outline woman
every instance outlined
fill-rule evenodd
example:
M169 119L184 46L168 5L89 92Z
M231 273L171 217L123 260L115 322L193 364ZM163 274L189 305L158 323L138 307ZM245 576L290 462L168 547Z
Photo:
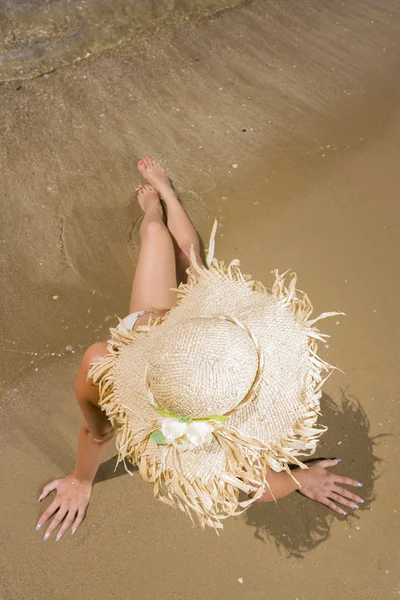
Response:
M337 513L347 515L342 506L356 509L363 499L340 485L361 487L359 482L331 473L326 469L336 466L340 459L314 461L307 467L297 460L298 449L314 451L316 434L305 433L303 420L303 434L296 433L288 447L278 451L254 436L238 435L238 425L227 429L220 425L233 415L233 410L221 411L220 415L181 416L185 411L165 410L156 399L153 406L159 420L147 430L144 440L132 437L130 455L121 454L139 463L143 477L157 484L156 494L183 510L197 512L203 523L220 527L221 512L234 515L238 505L245 507L252 502L269 502L299 490L306 496L324 504ZM161 166L147 157L138 163L139 171L147 182L138 192L138 201L144 213L140 234L141 246L132 288L129 315L117 328L117 334L125 343L132 329L144 330L153 317L162 317L177 304L177 284L184 283L199 274L195 284L207 275L202 266L198 236ZM46 484L39 498L39 502L55 490L56 495L39 520L36 530L49 523L43 539L47 539L59 527L57 542L69 528L75 533L82 521L91 496L93 481L103 457L114 436L114 426L122 427L122 418L128 419L119 409L117 418L106 397L107 369L101 368L99 376L93 366L109 360L110 348L104 343L96 343L85 352L77 377L75 388L76 396L84 417L79 436L76 464L73 474ZM192 452L194 457L201 446L227 453L229 463L236 473L224 476L224 489L218 499L220 509L210 508L210 498L201 498L202 490L194 492L189 480L176 491L172 491L173 476L168 481L163 473L159 456L152 463L149 458L142 460L149 447L183 457ZM232 339L236 340L242 333L250 344L256 344L252 331L235 317L219 317L215 330L223 318L225 328L240 325ZM282 279L277 279L275 297L281 302L283 290L287 292L284 302L292 302L292 312L298 311L299 299L294 297L294 286L288 291L283 286ZM246 403L257 396L255 387L260 386L260 348L255 347L258 353L257 384L253 386L252 395L246 394ZM238 263L232 263L229 268L229 277L239 283L246 281L241 274L232 277ZM251 500L241 504L237 501L238 489L245 490ZM320 395L320 383L313 391L313 412ZM165 202L167 215L166 224L160 198ZM144 472L157 465L158 475ZM288 462L298 466L289 471ZM201 480L209 485L207 475ZM242 469L243 475L238 477L238 469ZM124 443L119 441L120 454ZM130 344L136 339L133 332ZM214 261L216 272L220 267ZM190 284L185 294L192 290ZM314 332L314 338L322 339ZM210 497L217 495L211 490ZM169 354L164 351L163 359Z

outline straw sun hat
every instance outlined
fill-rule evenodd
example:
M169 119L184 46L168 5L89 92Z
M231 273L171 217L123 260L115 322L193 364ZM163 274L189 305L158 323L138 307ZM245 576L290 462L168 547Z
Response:
M285 470L290 473L289 464L307 468L297 457L312 455L324 427L316 428L322 385L334 369L316 355L316 342L326 338L314 325L320 319L341 313L325 313L310 321L312 306L306 294L295 290L296 276L286 287L285 276L275 272L276 279L271 290L243 275L236 259L227 267L213 258L215 224L207 257L208 268L197 265L194 257L188 283L179 287L177 305L161 318L134 331L112 329L107 356L92 366L89 375L99 385L100 405L116 429L119 460L127 459L137 466L143 478L154 484L155 497L192 515L196 514L202 526L222 527L221 520L245 509L260 496L268 485L267 467L275 471ZM249 500L239 502L239 490L251 495Z

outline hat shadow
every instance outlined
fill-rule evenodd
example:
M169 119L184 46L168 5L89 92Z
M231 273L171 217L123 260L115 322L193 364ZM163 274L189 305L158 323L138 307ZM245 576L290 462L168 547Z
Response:
M342 462L334 471L340 474L361 481L364 488L356 491L363 497L364 502L357 511L349 512L347 517L342 517L321 504L310 500L298 493L292 494L276 503L258 503L251 506L244 515L245 522L255 528L254 537L264 542L273 540L280 552L284 552L287 557L302 558L305 553L315 548L329 537L331 525L334 519L346 520L349 528L354 529L357 525L362 511L368 510L374 498L373 484L377 477L378 464L382 461L373 453L378 439L386 434L371 437L369 420L359 400L346 389L341 391L340 403L336 403L325 393L321 400L322 423L328 427L328 431L323 435L318 447L319 458L341 458Z
M335 472L363 482L363 488L357 491L365 500L358 511L348 513L348 517L342 517L328 508L297 493L282 499L276 503L254 504L244 514L245 523L255 528L254 536L262 542L273 541L280 552L285 553L287 557L301 558L329 538L331 525L334 519L346 520L349 528L354 529L359 521L361 512L369 509L374 499L374 482L380 476L377 472L379 463L383 462L373 453L378 441L386 433L371 438L369 420L359 400L346 389L341 391L341 400L337 404L325 393L321 400L322 423L328 427L328 431L321 438L318 448L318 458L338 457L342 459L341 465L335 468ZM117 456L114 456L100 465L94 483L95 484L127 474L124 464L120 462L116 468ZM137 471L136 467L129 463L128 467L130 471Z
M109 459L101 464L98 470L94 480L93 485L125 475L129 474L128 473L123 462L117 463L118 459L118 455L115 455ZM130 462L127 462L127 467L129 471L134 472L138 470L137 466L133 466Z

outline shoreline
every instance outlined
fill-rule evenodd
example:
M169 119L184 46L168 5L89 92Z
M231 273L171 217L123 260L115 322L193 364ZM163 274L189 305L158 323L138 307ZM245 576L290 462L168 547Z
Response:
M59 0L48 3L43 0L16 3L12 0L4 3L0 15L0 47L0 83L12 81L23 81L50 74L63 67L100 56L104 52L128 44L132 40L145 42L147 38L162 32L171 32L188 20L192 23L211 18L216 18L224 12L245 4L246 0L187 0L183 3L169 0L136 0L134 4L128 0Z

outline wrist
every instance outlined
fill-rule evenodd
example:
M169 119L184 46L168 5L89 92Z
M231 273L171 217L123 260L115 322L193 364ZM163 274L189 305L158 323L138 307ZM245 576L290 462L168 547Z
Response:
M71 476L72 481L71 482L72 486L76 483L80 485L88 487L92 487L93 483L93 480L87 479L83 478L85 477L80 477L78 473L73 472Z
M308 469L305 469L297 468L293 470L293 475L300 485L299 486L299 490L297 491L303 491L306 487L308 483Z

